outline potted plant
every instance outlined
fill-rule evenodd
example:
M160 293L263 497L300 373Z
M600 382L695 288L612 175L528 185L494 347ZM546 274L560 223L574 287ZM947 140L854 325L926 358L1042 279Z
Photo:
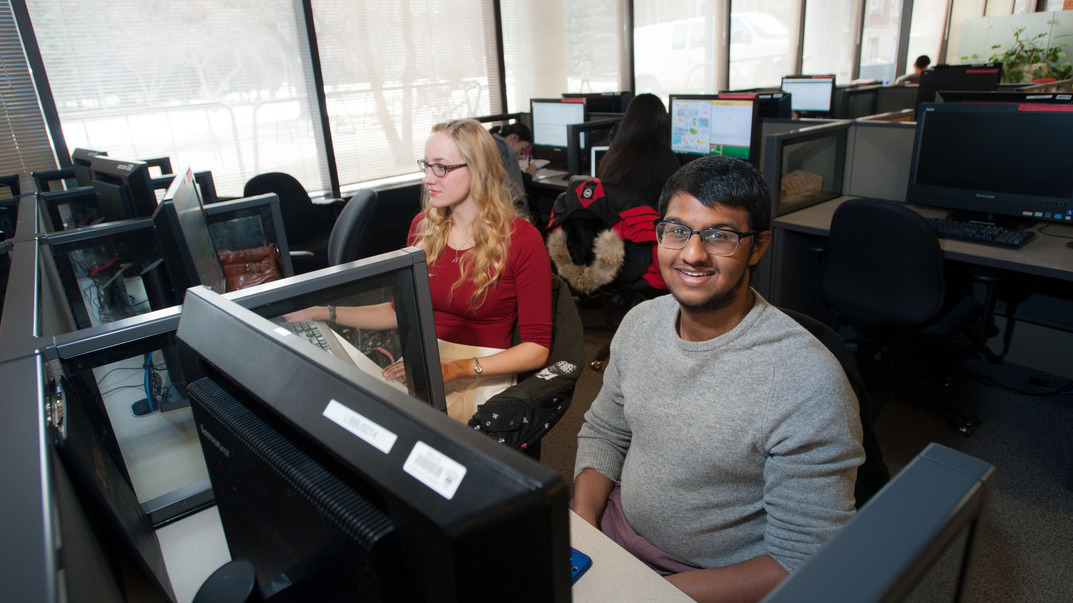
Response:
M1047 45L1048 33L1041 33L1031 38L1021 39L1026 27L1022 26L1014 30L1014 45L991 56L990 61L1003 63L1002 83L1026 83L1042 78L1067 79L1073 72L1073 65L1058 62L1067 55L1065 44ZM1001 44L992 45L992 50L999 50Z

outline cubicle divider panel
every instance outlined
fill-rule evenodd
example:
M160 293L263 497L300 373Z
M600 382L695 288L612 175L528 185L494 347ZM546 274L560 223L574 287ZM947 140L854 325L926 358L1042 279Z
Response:
M891 122L856 120L850 128L847 146L844 192L848 195L904 202L908 185L916 126L915 122Z

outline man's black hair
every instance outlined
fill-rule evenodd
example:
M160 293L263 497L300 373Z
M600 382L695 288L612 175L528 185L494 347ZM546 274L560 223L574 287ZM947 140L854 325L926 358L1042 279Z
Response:
M670 177L664 186L658 205L660 218L665 217L670 200L675 194L682 192L694 197L707 207L712 208L718 205L743 208L748 216L750 230L766 231L770 229L771 205L768 187L762 175L749 164L742 160L720 156L707 156L689 162Z

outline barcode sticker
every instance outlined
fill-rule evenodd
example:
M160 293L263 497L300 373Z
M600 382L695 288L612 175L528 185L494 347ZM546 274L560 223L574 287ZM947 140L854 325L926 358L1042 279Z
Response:
M322 415L373 446L385 454L389 453L397 439L397 435L349 408L335 400L331 400L323 411Z
M423 442L417 441L403 466L403 470L448 500L452 499L461 483L467 471L466 467L441 453Z

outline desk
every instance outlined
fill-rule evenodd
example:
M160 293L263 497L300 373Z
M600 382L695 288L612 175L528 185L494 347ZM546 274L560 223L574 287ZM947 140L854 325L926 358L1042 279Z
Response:
M688 602L690 598L570 510L570 537L572 546L593 558L593 565L572 588L573 601L580 602L656 601L670 603L677 601ZM157 534L177 599L181 603L190 601L203 581L217 568L230 559L217 510L213 507L157 530Z
M1032 227L1039 235L1018 251L955 240L938 239L946 257L949 261L999 270L1013 283L1006 287L1016 293L1015 306L1000 299L997 314L1024 322L1050 332L1059 343L1040 343L1032 340L1035 334L1018 339L1016 331L1007 361L1014 364L1046 370L1046 362L1054 364L1053 374L1069 378L1069 369L1054 363L1056 358L1067 358L1073 331L1073 286L1073 250L1065 245L1073 238L1073 225L1040 223ZM774 304L801 311L833 325L834 316L824 303L820 284L822 276L822 253L834 211L840 204L853 197L844 196L775 218L772 224L773 239L769 281L757 283L763 295ZM917 206L908 206L926 217L943 217L947 212L940 209ZM1017 356L1022 352L1028 360L1019 360Z

